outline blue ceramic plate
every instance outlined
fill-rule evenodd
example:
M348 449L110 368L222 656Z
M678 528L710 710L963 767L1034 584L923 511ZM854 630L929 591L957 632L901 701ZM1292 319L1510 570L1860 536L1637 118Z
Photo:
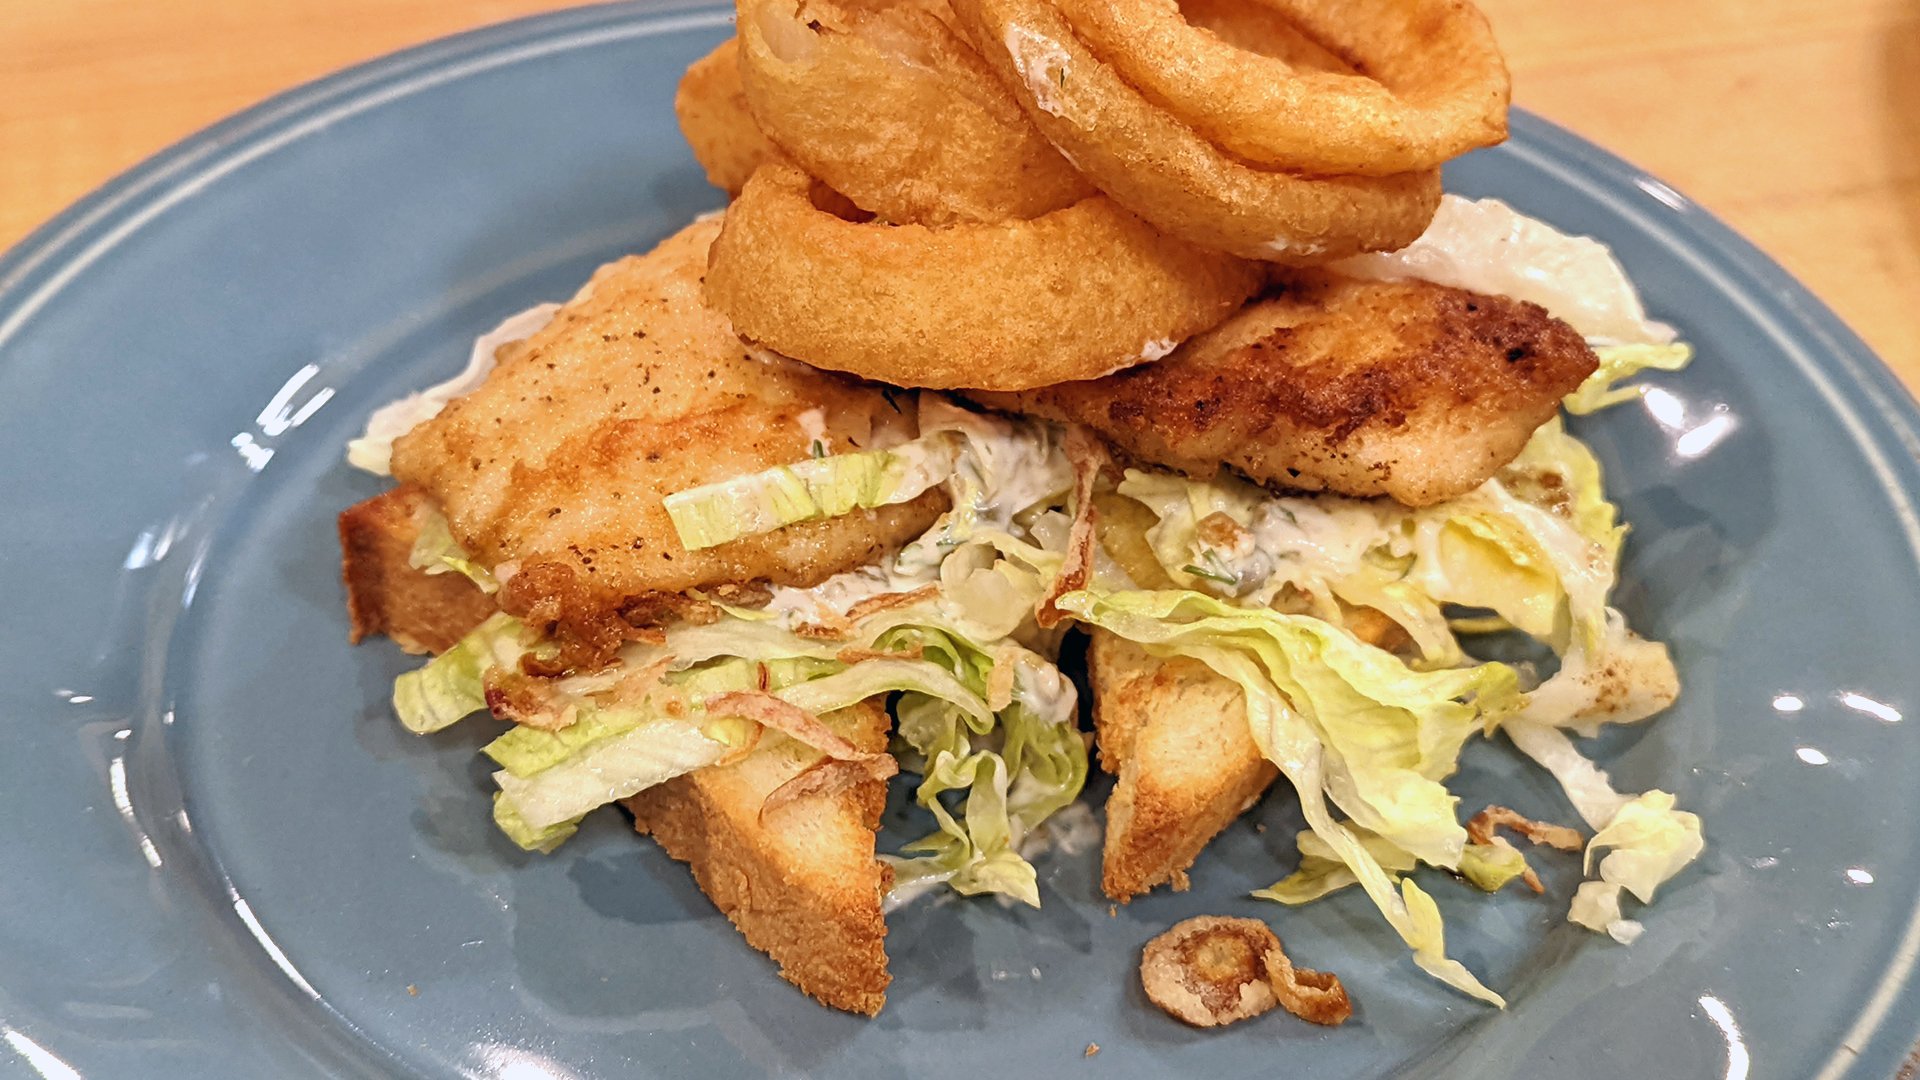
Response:
M1512 891L1480 903L1435 880L1457 953L1514 1002L1504 1013L1479 1006L1418 975L1356 893L1294 913L1245 898L1287 868L1292 809L1277 797L1213 846L1186 894L1156 896L1112 914L1094 886L1094 852L1048 857L1039 913L982 902L922 902L893 918L894 990L882 1017L865 1022L819 1008L779 981L673 865L606 811L553 858L524 856L492 831L476 735L410 738L388 716L389 682L410 663L387 643L347 647L332 517L381 485L343 465L342 447L376 405L458 368L473 335L532 302L568 295L598 262L647 246L717 202L678 137L669 106L678 73L728 31L715 10L652 4L565 13L466 35L360 68L273 101L159 156L50 224L0 263L0 1075L71 1077L817 1075L1209 1075L1816 1078L1892 1076L1920 1028L1920 990L1909 983L1920 945L1920 568L1915 405L1851 334L1775 266L1667 186L1530 117L1516 116L1512 142L1451 167L1448 181L1612 243L1660 317L1680 325L1701 359L1651 400L1586 423L1634 530L1620 599L1638 625L1673 643L1687 690L1670 716L1602 744L1623 787L1669 787L1705 817L1711 848L1648 912L1646 937L1628 949L1561 923L1570 867L1554 859L1551 902ZM1200 1034L1148 1006L1133 974L1140 944L1180 916L1203 912L1269 916L1304 962L1340 970L1360 1002L1356 1022L1328 1032L1279 1017ZM1527 812L1570 816L1549 781L1484 745L1466 760L1465 805L1497 796Z

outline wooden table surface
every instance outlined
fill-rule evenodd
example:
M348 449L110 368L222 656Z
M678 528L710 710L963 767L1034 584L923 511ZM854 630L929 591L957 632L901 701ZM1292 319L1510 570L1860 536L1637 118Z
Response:
M1721 215L1787 266L1841 313L1912 387L1920 389L1920 0L1482 0L1507 51L1519 102L1640 164ZM0 0L0 247L4 247L110 176L184 135L277 91L351 63L450 32L562 5L530 0Z

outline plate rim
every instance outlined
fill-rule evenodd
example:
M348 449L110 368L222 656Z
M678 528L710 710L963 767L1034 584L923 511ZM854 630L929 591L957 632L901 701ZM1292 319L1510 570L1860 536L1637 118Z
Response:
M108 179L0 253L0 371L6 370L7 344L77 277L166 212L245 165L323 129L327 124L480 71L597 43L727 25L732 14L708 0L628 0L538 13L447 35L369 59L283 90L172 143ZM1701 277L1725 282L1724 290L1822 393L1823 403L1847 423L1849 437L1880 481L1920 569L1920 402L1898 376L1829 306L1770 256L1707 209L1652 173L1544 118L1516 106L1507 150L1631 220ZM1839 1080L1897 1020L1900 1044L1920 1036L1920 896L1908 927L1861 1013L1814 1080ZM1920 1066L1920 1041L1905 1051L1893 1046L1894 1076L1908 1080Z

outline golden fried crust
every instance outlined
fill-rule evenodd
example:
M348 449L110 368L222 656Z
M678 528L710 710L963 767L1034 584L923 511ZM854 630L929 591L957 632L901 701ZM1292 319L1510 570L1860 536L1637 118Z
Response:
M1086 424L1135 457L1205 478L1224 465L1274 487L1360 496L1390 496L1412 506L1429 505L1474 489L1516 456L1529 437L1598 364L1580 334L1536 305L1418 281L1374 282L1309 271L1287 275L1273 292L1161 360L1099 379L1018 393L968 395L985 405Z
M691 64L679 83L673 105L682 133L712 184L735 196L755 169L778 153L764 135L749 112L739 67L738 39L729 37L710 53Z
M838 794L805 798L774 810L762 822L759 811L768 794L821 757L798 743L786 742L732 764L699 770L625 800L640 832L652 835L673 858L688 863L700 887L754 947L770 955L788 981L826 1005L870 1016L879 1013L889 982L881 901L892 885L892 870L874 858L874 840L886 793L885 781L865 780ZM885 751L889 724L885 709L871 702L822 718L863 751Z
M1109 898L1124 902L1168 881L1184 890L1186 872L1205 845L1260 796L1279 774L1258 750L1250 734L1241 689L1196 660L1151 657L1141 647L1101 630L1094 630L1089 654L1100 765L1118 779L1107 802L1102 885Z
M418 515L428 506L427 496L416 487L401 486L343 510L338 521L352 643L371 635L387 634L410 653L443 652L496 610L495 602L461 573L430 575L410 565L410 555L419 530Z
M1109 373L1218 324L1264 284L1260 266L1166 236L1107 198L1094 196L1036 218L936 227L844 218L827 209L830 191L793 166L774 163L759 169L727 212L725 229L714 244L706 295L746 339L810 364L906 386L1016 390Z
M760 582L806 586L871 561L928 528L947 503L938 490L905 504L792 526L694 553L683 548L661 500L669 493L809 458L813 433L822 434L832 453L870 447L878 437L912 437L913 419L878 388L793 363L755 357L700 299L707 251L720 226L712 220L693 224L648 254L608 265L548 326L502 360L485 384L394 444L394 475L425 490L443 508L456 541L503 578L502 609L543 622L565 643L618 637L608 617L671 614L676 593Z
M1208 31L1232 47L1283 60L1296 69L1303 71L1323 71L1346 75L1358 73L1354 67L1308 36L1276 8L1247 0L1180 0L1180 14L1191 25Z

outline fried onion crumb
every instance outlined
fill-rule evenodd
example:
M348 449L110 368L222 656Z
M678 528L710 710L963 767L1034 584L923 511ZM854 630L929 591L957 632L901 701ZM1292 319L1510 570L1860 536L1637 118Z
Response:
M1268 925L1256 919L1203 916L1182 921L1147 944L1139 970L1148 998L1171 1016L1198 1027L1218 1027L1257 1016L1279 1006L1312 1024L1340 1025L1352 1014L1351 1002L1337 975L1294 967Z
M1294 1016L1313 1024L1325 1026L1337 1026L1344 1023L1353 1014L1351 1001L1339 977L1331 973L1295 967L1282 949L1276 948L1265 955L1264 963L1269 982L1281 1006Z

